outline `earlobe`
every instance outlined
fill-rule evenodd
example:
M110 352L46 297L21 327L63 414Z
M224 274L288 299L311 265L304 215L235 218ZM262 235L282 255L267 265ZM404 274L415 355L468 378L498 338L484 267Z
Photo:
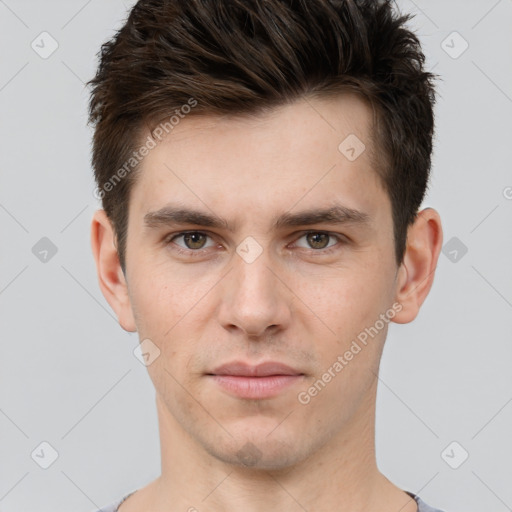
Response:
M440 217L437 211L431 208L427 208L418 213L416 220L409 228L408 232L406 250L402 264L397 274L395 300L402 305L402 309L392 320L397 323L409 323L416 317L432 286L443 239L441 221Z
M121 326L124 330L135 333L136 329L126 281L119 260L117 249L115 243L115 234L111 223L104 210L97 210L94 215L91 226L91 246L96 265L98 279L100 288L105 298L116 314Z

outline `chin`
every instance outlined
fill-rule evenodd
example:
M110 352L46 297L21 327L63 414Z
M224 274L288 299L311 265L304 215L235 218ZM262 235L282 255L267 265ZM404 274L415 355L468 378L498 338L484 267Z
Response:
M219 442L205 444L204 447L211 456L229 465L256 470L283 470L292 467L307 457L305 446L292 433L283 431L280 436L273 434L268 435L271 430L266 429L258 434L254 432L235 435ZM302 446L299 452L297 446ZM293 439L293 443L289 441Z

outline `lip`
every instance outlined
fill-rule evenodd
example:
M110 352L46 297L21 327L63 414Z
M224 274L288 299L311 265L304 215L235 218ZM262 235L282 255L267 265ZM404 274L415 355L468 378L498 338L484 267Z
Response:
M222 389L231 394L240 398L253 399L259 399L270 398L276 396L290 386L302 380L304 376L303 373L283 363L272 361L261 363L254 366L240 361L236 361L222 365L206 375L215 381Z
M218 367L209 374L212 375L225 375L251 377L264 377L276 375L301 375L303 373L285 364L274 361L269 361L261 363L257 365L252 365L239 361L229 362Z

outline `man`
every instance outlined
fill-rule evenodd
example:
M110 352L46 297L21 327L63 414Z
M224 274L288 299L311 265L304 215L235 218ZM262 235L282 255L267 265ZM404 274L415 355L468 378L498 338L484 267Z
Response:
M415 318L431 287L442 242L441 220L431 207L418 212L428 184L432 146L434 90L417 37L403 26L409 17L396 15L389 0L140 0L117 35L103 46L98 72L92 83L90 119L94 126L93 165L103 209L96 212L92 225L92 244L101 290L126 331L138 332L144 360L155 388L161 443L162 476L102 510L112 512L245 511L433 512L419 497L395 486L377 469L374 442L375 405L379 365L389 323L409 323Z

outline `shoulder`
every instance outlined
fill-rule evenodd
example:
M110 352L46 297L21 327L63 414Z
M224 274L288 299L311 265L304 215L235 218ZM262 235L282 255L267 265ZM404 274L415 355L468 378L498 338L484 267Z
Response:
M96 512L116 512L121 502L120 498L119 500L117 500L108 505L102 507L98 510L93 511Z
M434 508L425 503L420 497L412 493L408 492L406 493L410 495L410 496L414 498L418 506L418 512L444 512L442 511Z
M105 506L94 512L117 512L117 511L119 507L129 496L135 492L136 491L133 491L128 494L117 500Z

